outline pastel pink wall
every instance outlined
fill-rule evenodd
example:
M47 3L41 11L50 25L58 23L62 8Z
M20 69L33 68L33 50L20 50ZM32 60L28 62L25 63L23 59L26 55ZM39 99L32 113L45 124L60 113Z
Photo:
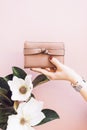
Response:
M0 0L0 76L2 76L6 75L11 72L11 67L14 66L18 66L23 68L24 63L23 62L23 48L24 42L25 40L34 41L63 41L65 44L66 51L65 60L65 64L71 67L77 71L80 75L87 79L87 23L87 1L85 0L13 0L15 1L9 0ZM37 98L44 101L44 107L50 108L56 110L59 114L61 119L53 121L44 125L36 127L36 130L87 130L87 104L84 100L71 86L69 82L63 81L50 81L49 83L42 85L37 88L34 89L34 92ZM33 74L34 77L36 75L36 73L26 70L29 73Z

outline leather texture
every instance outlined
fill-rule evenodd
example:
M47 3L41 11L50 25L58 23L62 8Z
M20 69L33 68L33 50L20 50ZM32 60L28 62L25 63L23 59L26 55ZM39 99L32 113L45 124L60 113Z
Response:
M24 44L24 66L25 68L29 68L33 67L35 68L40 67L44 68L49 67L54 67L49 61L48 59L50 55L51 55L57 58L60 62L64 63L64 56L65 52L64 43L62 42L32 42L26 41Z

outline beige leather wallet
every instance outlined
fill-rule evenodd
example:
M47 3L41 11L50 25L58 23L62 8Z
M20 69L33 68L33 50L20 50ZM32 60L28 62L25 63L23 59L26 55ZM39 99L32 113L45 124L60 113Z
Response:
M34 67L35 68L40 67L44 68L51 67L55 66L51 63L50 64L49 57L50 56L52 56L56 58L61 62L64 63L64 53L65 55L64 43L62 42L32 42L26 41L24 44L24 67L26 68L30 68Z

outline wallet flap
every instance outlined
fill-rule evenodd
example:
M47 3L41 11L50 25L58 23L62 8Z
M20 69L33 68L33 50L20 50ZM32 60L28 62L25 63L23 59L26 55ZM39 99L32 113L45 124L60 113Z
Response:
M24 55L31 55L43 53L44 54L53 55L57 55L64 56L65 51L64 50L64 43L62 42L27 42L27 40L24 44Z

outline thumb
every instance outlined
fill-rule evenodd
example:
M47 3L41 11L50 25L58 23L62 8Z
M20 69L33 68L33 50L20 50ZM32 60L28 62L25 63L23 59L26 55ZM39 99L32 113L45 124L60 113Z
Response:
M57 58L50 56L49 59L52 64L56 66L56 68L61 70L63 66L63 65Z

